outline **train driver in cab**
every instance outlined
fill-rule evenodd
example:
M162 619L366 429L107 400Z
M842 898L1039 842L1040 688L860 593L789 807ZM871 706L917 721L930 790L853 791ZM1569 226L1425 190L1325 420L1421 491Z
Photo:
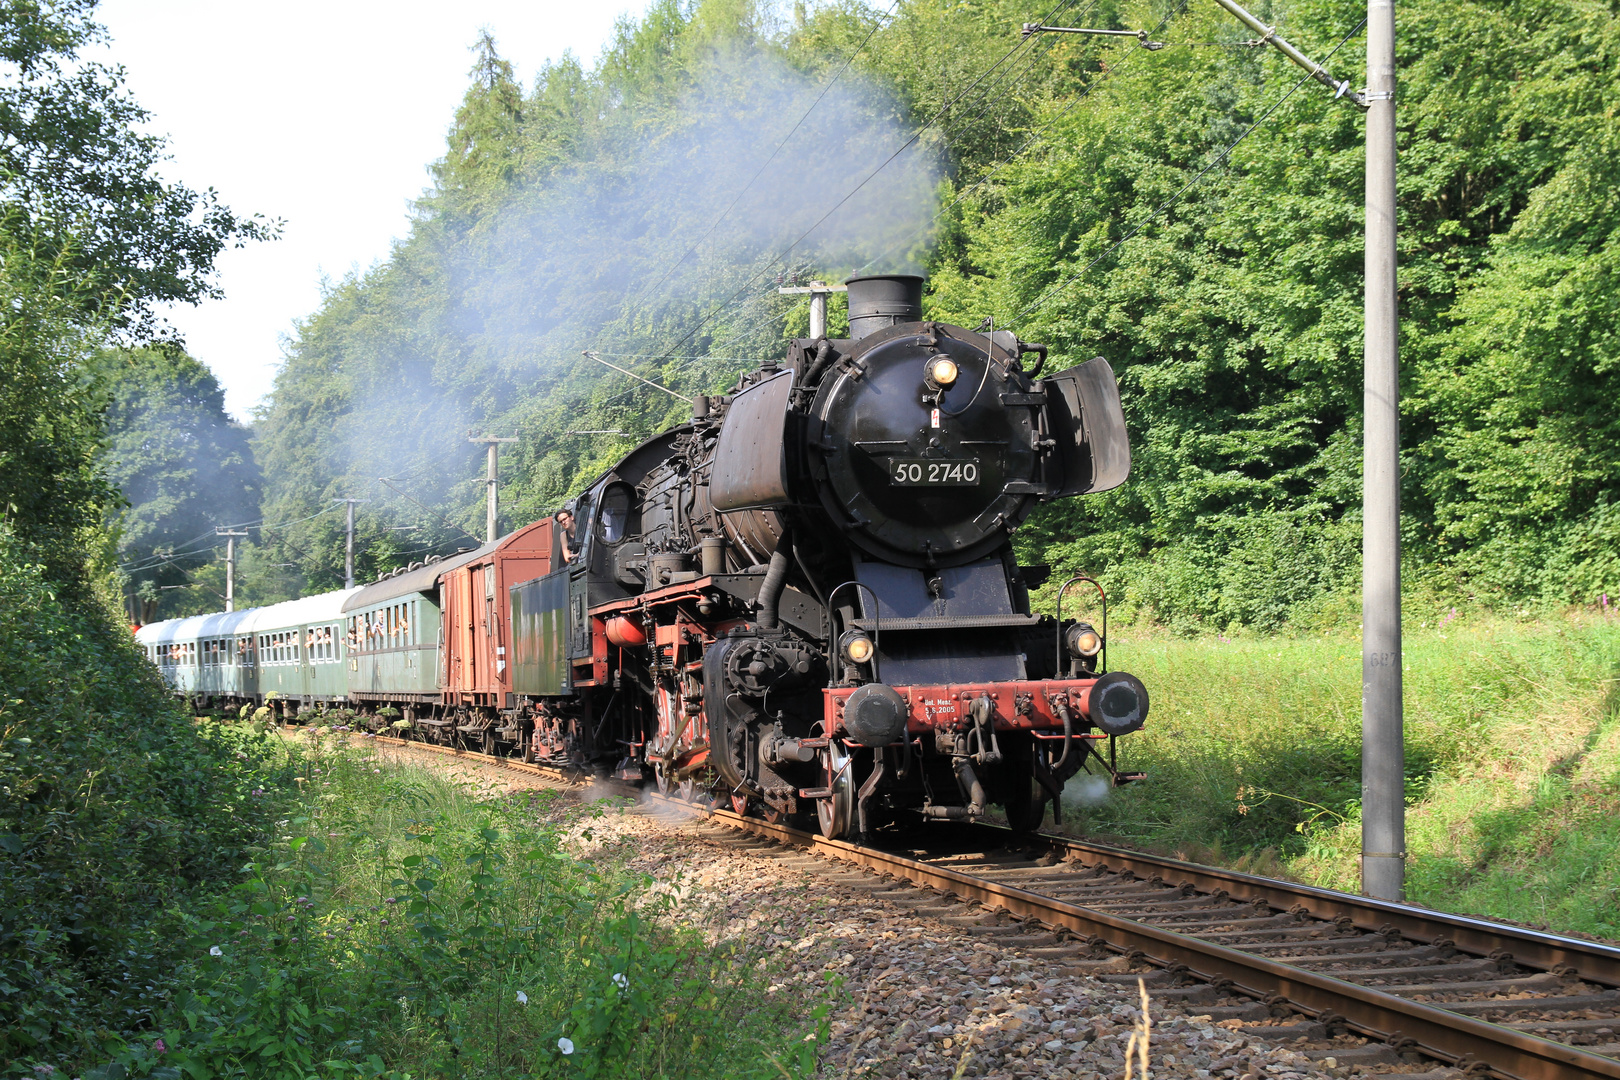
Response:
M575 558L574 542L575 538L574 519L572 514L569 510L565 509L558 512L554 519L560 530L560 538L563 561L570 564Z

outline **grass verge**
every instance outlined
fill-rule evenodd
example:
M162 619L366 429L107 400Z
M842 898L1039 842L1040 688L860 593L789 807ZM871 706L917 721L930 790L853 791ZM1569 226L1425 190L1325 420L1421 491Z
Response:
M609 861L583 861L568 852L554 792L490 797L427 768L377 762L365 749L327 738L317 749L292 748L302 794L270 844L242 867L242 881L226 897L189 920L189 956L178 993L147 1040L128 1046L115 1062L86 1074L87 1080L241 1077L794 1077L815 1072L814 1016L799 1015L764 992L769 974L759 956L736 941L711 941L678 917L673 894Z
M1598 614L1532 620L1442 620L1408 629L1405 646L1409 896L1416 903L1612 938L1620 936L1620 619ZM1153 697L1149 726L1120 744L1124 761L1151 774L1148 781L1086 801L1084 786L1071 781L1070 830L1185 857L1354 891L1359 848L1360 648L1357 636L1332 631L1294 638L1173 638L1116 634L1109 661L1142 677Z

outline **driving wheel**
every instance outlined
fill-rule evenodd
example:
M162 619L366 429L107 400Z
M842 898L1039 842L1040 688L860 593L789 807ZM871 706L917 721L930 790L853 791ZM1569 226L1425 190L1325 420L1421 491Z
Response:
M822 835L835 839L842 839L848 836L853 824L855 805L855 788L852 773L853 758L834 739L819 755L824 769L824 786L831 788L832 796L816 800L819 829Z

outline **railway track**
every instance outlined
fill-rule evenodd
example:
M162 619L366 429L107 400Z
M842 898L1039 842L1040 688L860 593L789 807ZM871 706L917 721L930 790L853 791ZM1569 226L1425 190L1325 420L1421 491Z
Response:
M1208 1008L1225 1019L1268 1022L1255 1034L1323 1041L1336 1032L1353 1032L1370 1040L1363 1047L1306 1049L1306 1055L1348 1066L1398 1065L1415 1053L1461 1068L1470 1075L1511 1077L1517 1080L1620 1079L1620 947L1172 860L1049 834L1022 838L988 825L938 825L881 847L855 844L661 795L652 799L770 844L857 866L889 880L897 898L920 887L939 896L927 912L968 921L1058 965L1097 969L1105 958L1126 959L1138 972L1098 976L1133 983L1141 976L1153 995L1197 1004L1235 997L1253 999L1247 1006ZM577 786L586 779L554 768L383 736L375 739ZM905 846L922 834L928 836L928 849ZM1299 1014L1291 1024L1269 1018L1288 1012Z
M1297 1033L1308 1038L1348 1029L1373 1040L1358 1051L1328 1048L1306 1053L1346 1064L1395 1063L1414 1051L1473 1073L1531 1080L1620 1077L1620 948L1052 836L1018 837L988 826L930 828L928 851L857 845L713 809L710 819L769 841L836 859L983 908L1023 947L1058 962L1122 955L1148 968L1144 982L1155 994L1209 1001L1228 993L1254 999L1262 1006L1255 1018L1283 1008L1303 1015Z

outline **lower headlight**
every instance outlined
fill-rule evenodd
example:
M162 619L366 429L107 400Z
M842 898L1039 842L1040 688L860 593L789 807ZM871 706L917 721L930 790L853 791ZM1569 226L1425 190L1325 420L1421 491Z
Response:
M870 660L874 651L873 640L861 631L850 631L844 635L840 643L840 650L845 659L850 662L860 664Z
M1066 633L1066 646L1071 654L1089 658L1097 656L1103 646L1103 638L1089 623L1079 622L1070 627Z

